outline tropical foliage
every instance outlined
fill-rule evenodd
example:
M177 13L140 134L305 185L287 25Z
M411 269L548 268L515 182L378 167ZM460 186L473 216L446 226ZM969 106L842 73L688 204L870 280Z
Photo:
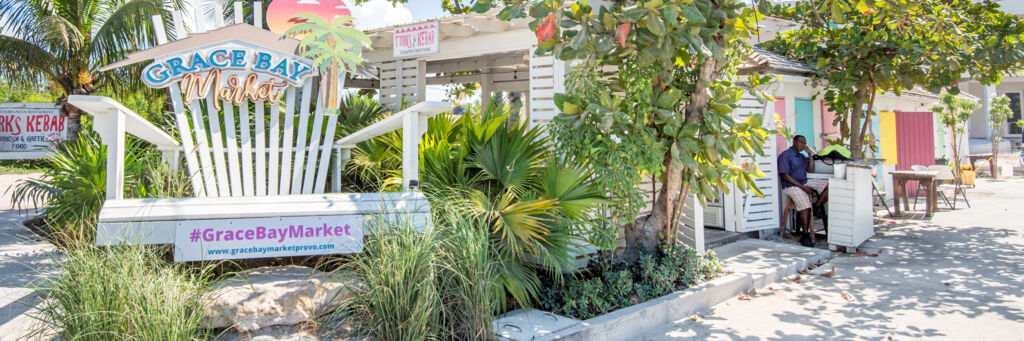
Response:
M874 99L878 93L893 92L898 95L903 91L919 86L936 93L945 90L955 95L959 93L958 82L963 74L967 73L984 84L995 84L1004 76L1013 74L1024 65L1024 22L1015 16L1000 11L997 4L988 1L978 4L965 0L937 1L921 0L899 1L873 1L821 0L796 2L788 5L769 5L767 1L761 1L762 9L773 15L800 22L800 28L786 32L776 39L763 43L765 48L804 62L814 68L811 79L825 87L824 98L837 114L834 124L839 127L843 142L848 144L855 158L862 157L869 138L867 131L874 113Z
M736 65L746 57L750 47L742 40L753 32L760 14L740 1L682 0L616 1L608 7L593 8L585 2L551 1L526 1L506 6L499 16L509 19L528 15L534 19L529 26L537 32L539 47L536 54L550 52L563 61L577 60L581 64L566 83L567 93L556 95L555 101L560 111L552 131L559 148L578 160L587 162L596 171L595 184L618 199L613 217L620 223L633 223L626 227L627 248L634 256L639 252L654 252L659 242L673 244L685 199L692 192L700 201L728 190L733 183L741 190L756 189L752 179L760 174L755 165L744 161L740 154L760 155L765 137L772 131L764 129L760 114L741 122L734 118L733 111L744 92L762 100L766 97L756 88L770 78L750 75L741 83L736 74ZM663 184L657 194L652 214L634 221L636 214L643 205L640 184L645 177L654 177Z
M1002 138L1003 129L1009 121L1013 118L1014 114L1010 107L1010 99L1006 96L1000 96L993 99L990 104L989 119L989 125L991 129L992 143L992 160L990 166L990 173L993 178L998 178L999 145ZM1014 124L1020 127L1024 127L1024 121L1018 119Z
M483 113L468 112L460 117L442 115L429 119L427 132L421 141L420 154L423 190L435 199L466 203L458 207L462 214L477 220L488 227L492 258L499 264L496 274L505 292L523 306L528 306L539 294L539 282L534 263L556 272L570 266L578 247L586 237L589 223L604 200L603 193L589 184L593 174L581 165L558 159L552 153L549 140L542 129L528 127L524 122L511 122L505 105L491 105Z
M70 95L88 95L104 87L136 89L141 87L138 66L99 72L100 67L120 60L129 52L156 44L156 37L151 26L151 16L168 13L167 1L160 0L0 0L0 21L5 23L4 35L0 35L0 77L29 84L51 83L63 99ZM79 109L65 105L64 112L70 116L69 128L74 136L78 129ZM181 6L183 0L173 0L170 7L175 9ZM171 27L170 15L164 15L165 27ZM166 32L172 38L174 32Z
M951 132L951 148L953 155L953 159L958 178L961 170L960 165L960 148L962 148L963 136L966 132L966 126L972 112L980 107L976 101L965 98L958 97L948 93L941 95L940 104L936 105L931 108L932 112L938 117L943 126Z

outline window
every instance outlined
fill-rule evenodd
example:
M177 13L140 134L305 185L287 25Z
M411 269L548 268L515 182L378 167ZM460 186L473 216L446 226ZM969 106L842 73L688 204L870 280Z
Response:
M1008 119L1007 130L1007 135L1019 135L1022 133L1022 129L1016 125L1016 122L1021 119L1021 94L1016 92L1012 93L1008 93L1004 94L1009 98L1010 103L1010 107L1013 113L1012 117Z

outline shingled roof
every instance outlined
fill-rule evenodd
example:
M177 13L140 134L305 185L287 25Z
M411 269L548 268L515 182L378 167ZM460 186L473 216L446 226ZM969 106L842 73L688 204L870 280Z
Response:
M738 73L743 74L755 72L763 72L782 75L807 76L813 71L810 67L803 63L791 60L784 56L759 48L754 47L752 53L749 54L747 60L741 63L737 68Z

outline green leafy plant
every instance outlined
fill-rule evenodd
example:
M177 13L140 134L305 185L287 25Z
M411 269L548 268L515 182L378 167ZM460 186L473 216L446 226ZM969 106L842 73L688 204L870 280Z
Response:
M784 5L770 5L767 0L759 2L762 10L775 16L800 22L801 27L783 33L777 38L762 44L765 48L803 62L813 67L812 80L825 88L824 98L836 114L835 125L840 128L841 139L849 145L854 158L864 157L865 147L871 145L867 131L875 111L876 94L892 92L898 95L903 91L919 86L936 93L945 90L955 95L959 93L958 82L963 74L967 73L984 84L996 84L1003 76L1015 74L1024 64L1024 55L1020 52L1024 44L1024 21L1000 10L998 5L992 2L975 3L966 0L934 1L919 0L901 1L830 0L800 1Z
M166 28L172 27L170 10L181 8L184 1L174 0L167 6L164 0L0 0L0 20L5 23L5 32L0 37L0 73L4 78L29 84L51 84L62 102L69 95L88 95L106 86L127 89L141 89L142 85L139 75L142 65L131 66L107 71L98 71L99 67L123 59L127 53L157 44L150 17L162 14ZM64 105L62 111L69 116L69 130L72 136L77 134L81 111L71 105ZM171 29L166 36L175 37Z
M589 319L619 309L644 302L706 281L719 276L722 272L721 264L712 252L701 254L690 248L677 247L657 253L641 255L635 266L627 266L621 263L609 268L596 270L600 274L592 277L581 276L572 278L559 285L554 283L546 289L541 302L542 308L559 314L581 319Z
M581 165L568 163L558 159L552 153L548 139L541 128L531 128L521 122L510 122L508 106L491 104L483 113L468 112L460 117L437 116L428 121L428 128L420 147L421 172L424 191L434 197L466 204L458 206L462 214L479 220L488 226L492 258L499 264L496 274L504 291L522 306L529 306L539 293L540 282L533 264L558 272L570 266L589 229L589 222L604 202L604 194L590 185L591 172Z
M66 249L66 254L56 262L60 271L53 277L45 281L37 291L42 299L38 310L33 316L43 324L35 333L36 337L42 337L54 331L63 340L192 340L204 338L202 324L204 303L201 297L211 276L204 269L192 269L182 264L171 264L162 260L158 251L137 245L103 248L82 244Z
M1006 96L1000 96L993 99L990 105L989 118L989 125L991 129L992 143L992 159L990 165L990 173L993 178L998 178L998 172L999 146L1005 125L1012 119L1014 114L1010 107L1010 99ZM1015 123L1018 127L1024 127L1024 121L1018 119Z
M944 93L941 97L939 105L935 105L931 109L934 114L937 115L940 121L951 133L951 145L953 156L954 169L959 179L961 170L960 163L960 154L959 149L962 145L962 140L963 136L966 132L966 125L970 117L971 113L979 107L978 102L968 99L958 97L948 93Z

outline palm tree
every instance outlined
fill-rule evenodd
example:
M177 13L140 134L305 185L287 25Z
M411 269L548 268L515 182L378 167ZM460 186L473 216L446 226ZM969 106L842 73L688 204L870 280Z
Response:
M337 111L339 83L339 77L363 64L361 56L363 46L371 47L371 40L361 31L350 26L354 18L349 16L337 16L329 23L315 14L303 13L295 16L292 20L299 23L286 31L285 35L301 36L300 49L305 49L304 56L313 59L314 67L321 71L324 91L326 91L328 111L333 114Z
M154 15L168 13L164 0L0 0L0 23L4 24L0 36L0 77L32 84L49 83L60 91L58 104L64 103L68 95L88 95L107 85L117 89L137 89L141 84L138 76L141 65L102 72L98 68L121 59L129 52L157 44L150 18ZM70 136L75 136L80 128L80 110L65 104L61 110L68 118ZM171 7L180 8L183 0L171 0ZM165 27L170 27L170 17L165 15Z

